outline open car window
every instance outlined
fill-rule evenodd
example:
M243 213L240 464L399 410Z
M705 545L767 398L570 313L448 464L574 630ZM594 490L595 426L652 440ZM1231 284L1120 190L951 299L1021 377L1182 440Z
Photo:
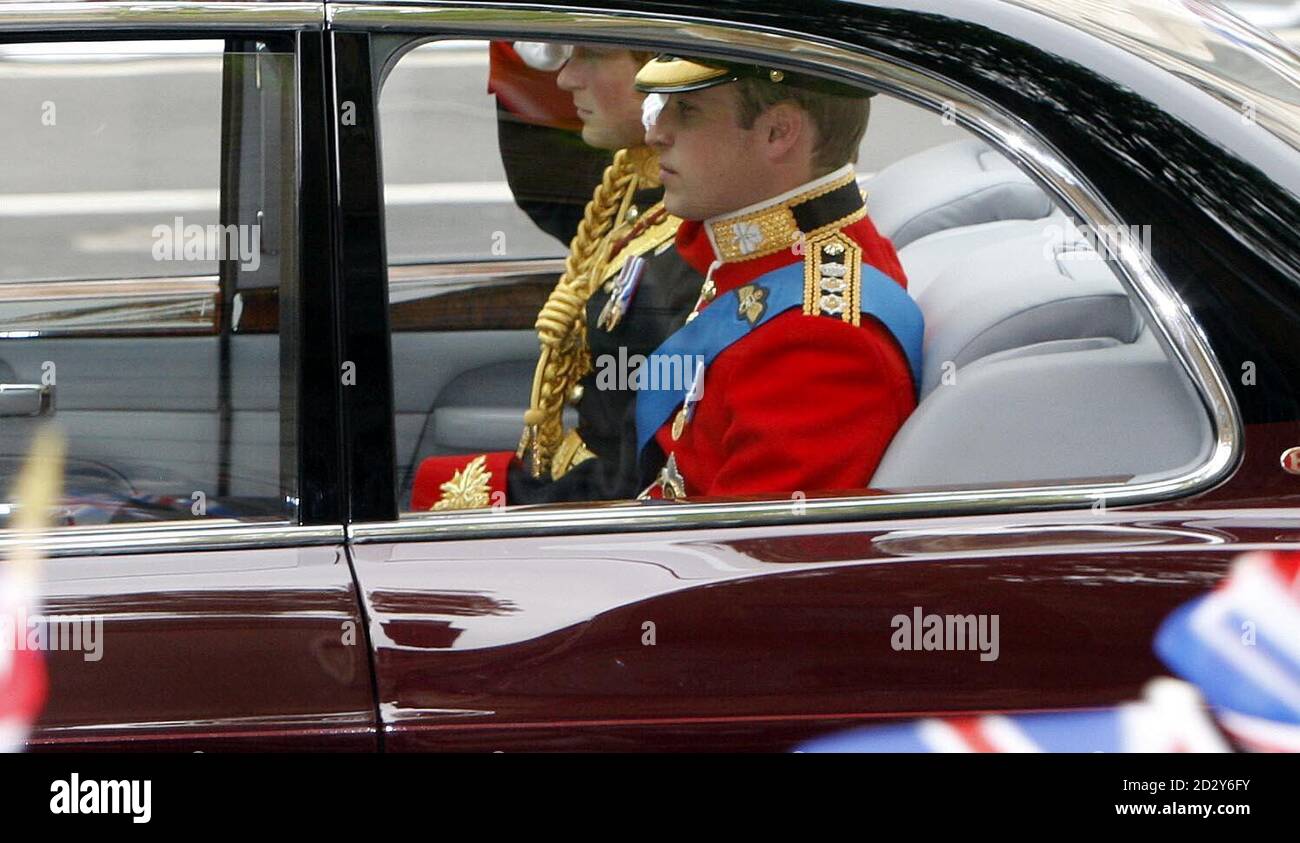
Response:
M881 93L871 97L868 126L852 162L869 221L896 253L909 298L924 319L921 353L913 363L915 397L877 455L852 450L853 436L826 430L818 458L849 464L865 460L860 483L823 486L801 482L799 464L772 472L772 485L737 483L701 494L686 474L684 498L695 501L747 499L797 500L825 497L1139 483L1186 474L1209 459L1216 436L1203 400L1169 350L1163 333L1117 271L1116 253L1151 248L1150 226L1084 226L996 147L960 128L949 109L933 112ZM379 99L389 230L399 504L408 515L420 514L485 471L516 471L530 460L524 413L537 404L538 320L564 268L562 258L613 150L596 148L582 118L591 104L554 63L568 44L425 42L392 61ZM562 435L601 428L594 440L577 444L579 458L617 459L617 426L582 414L592 409L589 391L633 385L648 349L592 338L602 327L585 324L587 381L563 395ZM588 502L604 498L564 493L515 496L514 491L547 479L545 473L478 499L478 506ZM800 382L764 384L772 414L799 414ZM629 307L692 309L697 296L650 296L642 287ZM420 490L422 465L463 457L465 470L434 475L437 488ZM781 426L756 417L745 424L746 437L780 436ZM634 199L618 225L656 207L651 195ZM614 289L619 260L589 289ZM733 440L719 439L715 462L725 463ZM834 400L862 402L852 382ZM437 202L417 211L410 200L418 195ZM438 184L438 192L412 190L415 183ZM780 444L769 444L773 463L782 461ZM423 293L402 288L420 275ZM690 380L693 364L675 370ZM655 249L676 248L670 237ZM604 366L614 377L596 380ZM475 455L491 457L471 468Z

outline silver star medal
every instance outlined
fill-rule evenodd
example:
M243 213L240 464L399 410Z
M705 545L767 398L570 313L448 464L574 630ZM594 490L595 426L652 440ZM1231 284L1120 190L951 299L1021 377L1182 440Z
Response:
M659 482L663 499L668 500L680 499L686 497L685 482L677 467L674 454L670 454L665 465L661 471Z

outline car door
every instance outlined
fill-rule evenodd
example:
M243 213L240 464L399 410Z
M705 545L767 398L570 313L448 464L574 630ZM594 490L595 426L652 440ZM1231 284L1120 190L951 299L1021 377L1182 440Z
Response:
M32 642L46 651L49 697L28 741L31 749L375 749L377 739L366 633L344 546L337 446L339 365L334 341L327 122L323 114L322 4L288 3L252 15L244 8L144 2L100 9L0 9L0 101L15 118L0 133L8 166L0 177L4 284L0 286L0 349L7 402L0 426L6 515L14 505L12 483L34 429L47 423L61 429L67 444L64 495L42 539L40 615L28 617ZM18 539L4 531L0 543L13 549Z
M1101 265L1120 277L1122 331L1018 339L996 347L964 345L947 360L958 378L924 397L881 489L722 500L581 503L443 513L406 513L400 495L353 520L349 544L374 646L378 701L388 750L788 749L810 735L858 723L933 714L1107 705L1131 698L1161 667L1150 651L1151 636L1169 610L1219 581L1236 552L1291 541L1291 513L1232 511L1282 483L1237 470L1245 449L1236 393L1230 392L1202 326L1221 323L1186 270L1171 287L1152 258L1126 255ZM375 113L380 44L393 34L564 41L589 32L599 43L634 43L712 55L728 48L781 66L783 56L818 54L824 72L858 73L892 94L960 118L1026 172L1080 224L1120 224L1060 145L1036 144L1025 116L989 105L1000 91L987 69L1023 45L980 58L981 40L969 52L977 71L965 77L955 61L920 79L909 62L941 61L900 35L925 30L937 43L964 44L960 23L903 14L861 21L875 48L907 40L897 64L769 30L757 39L720 21L673 21L650 15L410 6L391 11L341 3L332 9L339 92L364 118ZM383 259L357 251L355 293L370 292L367 326L353 325L356 342L390 311ZM1053 285L1043 305L1098 303L1083 269L1033 277ZM353 454L384 452L400 420L384 431L370 400L349 436ZM444 356L404 360L395 325L388 358L369 358L400 394L404 367L438 369ZM352 467L375 490L396 479L408 464L397 454L391 466L353 456ZM1253 425L1255 467L1268 463L1278 434ZM369 184L356 184L358 209L381 206L378 166ZM1032 249L1057 271L1070 262L1032 231ZM1161 220L1173 230L1186 207L1164 192ZM1042 79L1071 72L1064 61L1022 70ZM1023 254L1010 261L986 258L991 274L1011 275ZM1099 154L1113 186L1128 161ZM975 302L952 322L960 334L978 316ZM962 86L979 82L989 89L980 101L966 99ZM965 252L955 252L953 279L973 265ZM497 387L475 379L463 394L473 396ZM983 311L993 324L1019 315ZM1231 239L1207 226L1217 249ZM1286 402L1272 387L1263 400ZM994 283L989 302L1006 292Z
M814 734L897 718L1109 705L1137 697L1145 681L1164 672L1149 648L1158 620L1223 577L1239 545L1269 531L1264 525L1241 531L1178 513L1150 512L1137 515L946 518L778 528L676 529L670 532L394 543L391 534L366 535L352 550L370 618L388 751L786 751ZM944 637L928 638L936 617Z

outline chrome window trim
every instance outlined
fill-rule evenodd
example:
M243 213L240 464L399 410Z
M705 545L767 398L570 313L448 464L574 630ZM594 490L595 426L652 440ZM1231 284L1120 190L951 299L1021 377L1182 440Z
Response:
M232 519L215 519L211 522L162 522L145 526L134 524L53 528L27 538L12 530L0 531L0 557L8 557L16 546L27 546L46 557L58 557L296 547L341 544L346 540L343 525L298 525L285 522L243 522Z
M841 521L910 515L956 515L1025 510L1125 506L1187 496L1223 480L1240 459L1244 437L1239 411L1209 342L1173 288L1147 256L1129 244L1120 248L1115 263L1125 287L1141 304L1166 348L1190 379L1208 413L1215 434L1207 459L1192 469L1175 476L1135 484L1089 483L935 492L904 492L876 497L807 498L794 506L791 501L638 504L634 502L591 503L533 511L526 507L411 516L395 521L349 524L348 537L357 543L499 537L582 532L638 531ZM820 69L861 82L938 114L955 105L956 121L1016 162L1083 223L1100 226L1122 226L1121 218L1069 164L1068 159L1037 134L1030 125L1003 112L983 97L949 81L856 48L765 27L737 24L721 25L661 14L554 11L436 0L415 5L356 3L329 4L327 14L331 27L430 32L456 37L509 36L535 40L587 40L658 47L671 46L702 55L724 53L801 69Z
M84 281L51 281L11 282L0 285L0 339L59 336L95 337L121 334L160 333L183 335L212 335L218 330L219 279L216 275Z
M223 737L221 730L244 729L273 730L290 736L319 734L322 726L351 733L375 731L375 724L371 712L339 712L335 713L233 716L209 717L198 720L126 721L107 723L90 723L64 726L40 725L26 740L32 746L56 746L70 739L79 743L101 740L121 740L120 732L131 732L133 737L158 738L170 741L180 738L207 737ZM340 622L350 620L352 616L339 613L336 617Z
M170 30L217 29L224 31L266 28L320 29L324 20L324 4L319 2L190 2L186 0L145 0L141 2L120 2L116 0L96 0L92 2L34 2L0 3L0 32L42 32L64 30L80 32L91 26L101 30L121 28L140 28Z
M467 289L482 289L515 284L522 278L540 275L550 275L557 279L564 270L565 258L500 261L443 262L393 265L387 269L391 304L434 297Z

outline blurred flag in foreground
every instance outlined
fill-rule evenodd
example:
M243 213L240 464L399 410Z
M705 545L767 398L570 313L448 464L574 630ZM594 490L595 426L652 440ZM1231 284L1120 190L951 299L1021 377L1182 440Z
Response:
M1196 685L1214 710L1216 720L1233 741L1249 750L1300 752L1300 552L1253 552L1236 560L1229 578L1209 594L1177 609L1157 632L1155 651L1174 672Z
M811 741L797 749L803 752L896 752L907 753L954 752L1228 752L1228 747L1204 712L1194 687L1173 679L1159 678L1148 684L1142 701L1097 711L927 719L894 726L867 727Z
M866 727L810 741L796 749L802 752L1223 752L1235 746L1248 750L1300 752L1300 552L1257 552L1238 557L1225 581L1208 595L1181 606L1160 626L1155 641L1156 654L1185 681L1162 677L1149 682L1140 701L1104 710L928 719L890 726Z
M61 435L47 427L36 435L31 454L19 477L14 496L15 510L12 524L16 537L0 567L0 752L19 751L44 702L46 693L46 675L42 652L18 645L17 636L26 635L29 618L39 613L38 583L40 560L33 538L46 527L52 506L58 500L64 446Z

